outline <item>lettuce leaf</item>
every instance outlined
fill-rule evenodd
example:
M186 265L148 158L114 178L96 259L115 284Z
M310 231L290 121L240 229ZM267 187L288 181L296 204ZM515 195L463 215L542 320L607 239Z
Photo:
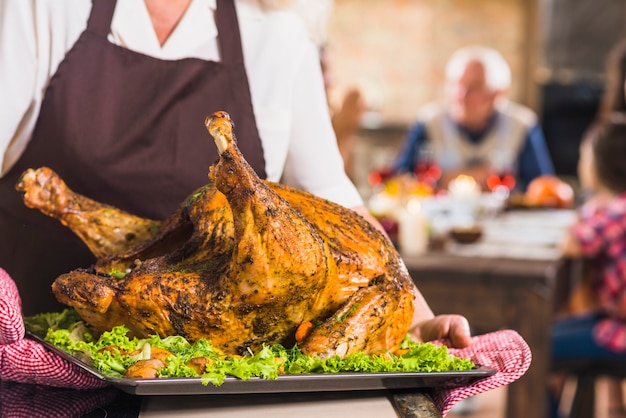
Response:
M122 377L129 366L139 360L148 358L152 347L159 347L172 353L165 362L165 367L159 370L159 377L200 377L203 384L221 385L230 376L245 380L250 378L275 379L282 374L361 372L367 373L390 372L434 372L471 370L476 366L470 360L459 358L450 354L445 346L440 346L430 343L416 343L406 336L401 345L401 354L383 353L379 355L369 355L361 353L350 354L342 358L338 356L322 359L318 357L304 355L297 345L287 348L279 344L264 346L256 353L250 352L244 356L227 356L207 340L201 340L191 343L181 336L171 336L164 338L154 335L146 339L128 338L129 330L123 326L117 326L95 339L88 327L72 309L67 309L62 312L42 314L24 319L27 329L64 351L74 354L79 353L90 358L94 367L102 373L112 377ZM206 368L200 375L190 365L190 359L206 358Z

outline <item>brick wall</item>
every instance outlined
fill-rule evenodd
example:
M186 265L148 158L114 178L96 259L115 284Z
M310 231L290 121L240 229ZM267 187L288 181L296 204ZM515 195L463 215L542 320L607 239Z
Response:
M529 36L529 9L534 8L535 0L335 0L335 7L329 23L329 39L334 86L331 92L331 100L337 101L348 86L355 85L360 87L373 107L380 111L383 123L406 125L412 121L419 106L439 96L442 82L442 69L447 59L456 48L472 44L485 44L500 50L511 65L514 81L510 97L521 102L527 102L526 86L530 70L527 57L533 36Z

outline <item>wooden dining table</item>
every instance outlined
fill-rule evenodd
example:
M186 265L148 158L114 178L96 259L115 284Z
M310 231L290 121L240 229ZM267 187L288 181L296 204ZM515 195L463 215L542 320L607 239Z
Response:
M570 210L521 210L504 212L482 222L483 235L476 243L462 244L448 240L443 249L419 255L402 255L414 281L436 314L457 313L468 317L474 335L505 329L514 329L527 341L532 353L532 362L528 372L517 381L509 385L507 391L506 418L545 417L547 412L547 397L546 384L549 371L550 331L555 312L562 302L562 287L568 285L572 272L572 265L561 256L558 246L566 230L575 221L575 213Z

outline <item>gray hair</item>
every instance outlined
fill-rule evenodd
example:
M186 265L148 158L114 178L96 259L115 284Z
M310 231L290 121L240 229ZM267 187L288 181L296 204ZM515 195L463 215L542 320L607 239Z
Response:
M500 53L494 49L482 46L472 46L459 49L453 53L446 66L446 79L450 80L459 78L469 63L476 62L481 64L484 68L486 84L493 91L505 90L509 88L511 83L511 71L509 65Z

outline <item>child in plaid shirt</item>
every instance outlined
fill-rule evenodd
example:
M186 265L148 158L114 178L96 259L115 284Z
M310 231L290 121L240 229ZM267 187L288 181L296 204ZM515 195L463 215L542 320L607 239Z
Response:
M623 120L614 120L592 128L581 145L578 171L582 187L593 192L593 196L581 207L579 220L570 230L563 244L563 254L568 257L586 259L593 267L587 299L593 301L585 312L579 312L559 320L554 324L552 332L552 360L554 364L575 361L584 364L603 359L626 359L626 125ZM621 385L617 381L610 397L614 401L611 409L621 415L624 411L622 406ZM556 417L556 403L551 414ZM554 385L561 386L562 380Z
M581 146L581 158L579 164L580 177L584 186L595 190L595 195L581 208L579 221L572 228L563 245L564 256L592 259L595 267L592 283L593 295L597 302L597 308L590 313L565 319L555 324L553 339L553 357L557 359L582 357L586 359L600 357L626 356L626 123L613 121L593 130Z

